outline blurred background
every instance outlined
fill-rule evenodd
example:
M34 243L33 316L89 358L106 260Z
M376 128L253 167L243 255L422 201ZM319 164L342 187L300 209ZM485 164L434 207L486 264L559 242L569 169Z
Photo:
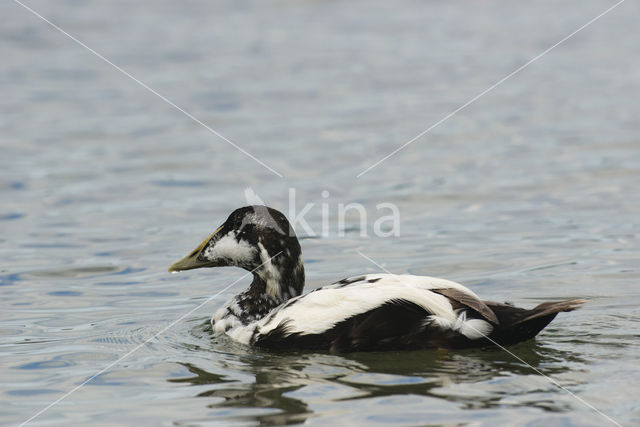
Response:
M246 204L244 189L249 187L269 205L289 213L289 188L295 189L297 211L314 202L305 220L320 231L323 203L329 207L329 236L300 235L310 289L359 273L380 271L355 251L360 251L394 272L441 276L462 282L487 299L532 306L546 300L575 297L592 299L582 311L561 315L538 339L510 350L621 424L640 423L638 373L640 185L640 43L638 2L625 2L395 155L358 177L363 171L616 3L611 1L528 2L358 1L27 1L33 13L13 0L0 4L0 228L1 356L0 419L4 424L21 423L244 274L232 269L166 274L168 265L191 250L236 208ZM36 423L239 424L325 423L603 425L607 420L502 350L417 352L376 355L269 354L244 348L209 332L208 317L249 282L245 279L32 421ZM395 203L401 214L399 237L362 237L357 216L348 222L346 236L337 235L337 204L360 202L374 220L378 203ZM268 169L36 16L35 11L267 165Z

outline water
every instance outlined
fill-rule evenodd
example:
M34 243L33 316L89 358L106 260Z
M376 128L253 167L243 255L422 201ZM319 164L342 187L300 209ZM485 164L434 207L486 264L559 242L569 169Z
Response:
M638 4L628 1L359 179L360 172L613 4L605 1L516 3L505 1L473 2L95 2L36 0L28 5L282 174L280 178L11 1L0 5L1 92L0 225L0 289L2 293L0 419L4 425L22 423L109 365L105 371L30 422L34 424L279 424L283 423L334 424L606 425L609 421L534 371L528 364L625 426L640 423L639 392L640 258L640 185ZM583 297L591 300L582 310L562 315L534 341L508 348L526 363L499 349L343 355L269 353L250 349L211 334L206 322L215 309L247 284L247 278L181 319L245 273L234 269L198 270L170 276L166 267L190 251L235 208L245 204L244 187L250 187L269 204L287 212L289 187L296 189L296 210L315 202L306 219L315 230L321 230L323 202L329 210L330 236L301 239L310 289L355 274L380 271L357 250L395 272L441 276L463 282L485 298L532 306L546 300ZM372 233L377 203L396 203L402 215L399 237L379 238ZM345 237L335 229L338 203L361 202L370 216L363 238L356 218L349 218Z

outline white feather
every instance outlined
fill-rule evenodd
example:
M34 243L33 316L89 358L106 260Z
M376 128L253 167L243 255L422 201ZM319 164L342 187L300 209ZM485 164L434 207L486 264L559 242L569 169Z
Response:
M226 258L241 262L242 261L248 261L252 260L255 254L256 250L251 244L243 240L238 241L235 236L235 232L230 232L218 240L213 246L208 248L204 253L205 257L210 260L216 260L222 258Z
M479 339L487 336L493 331L493 326L488 322L484 320L480 319L470 319L463 322L457 331L465 336L470 339Z
M374 309L393 299L402 299L415 303L431 313L453 322L458 318L447 297L428 291L433 289L454 287L475 296L472 292L463 286L451 281L423 276L380 274L378 275L367 275L361 280L343 287L337 284L318 289L306 295L296 297L297 301L258 322L260 333L266 333L274 329L283 321L288 321L290 331L308 334L324 332L346 318ZM373 283L367 282L373 279L379 279Z
M273 264L272 260L273 256L270 256L262 243L258 241L258 246L260 250L260 257L262 262L261 267L257 272L266 283L266 294L273 296L279 296L281 288L280 287L281 276L280 272Z
M437 326L443 329L451 329L461 334L470 339L479 339L487 336L493 331L493 326L487 321L480 319L467 319L466 311L461 311L457 318L453 322L449 319L433 315L426 318L425 325L432 325Z
M347 287L354 286L358 286L369 281L378 279L374 284L384 286L394 284L402 284L411 286L416 288L429 290L434 289L441 289L452 288L459 290L479 299L475 293L468 288L456 282L440 278L426 276L386 274L369 274L362 276L361 280L350 283ZM334 288L342 286L340 282L338 282L320 289L330 288ZM346 281L354 280L352 278L347 278Z
M248 344L257 328L257 334L265 334L277 328L282 322L287 322L289 333L313 334L322 333L349 317L369 311L393 299L403 299L419 305L433 315L426 317L424 323L454 330L471 339L476 339L489 334L493 328L491 324L481 319L467 319L464 310L459 314L454 310L447 297L430 291L434 289L453 288L477 297L472 291L462 285L448 280L424 276L381 274L369 274L352 283L346 284L339 282L313 291L307 294L290 299L288 303L276 308L268 316L244 326L236 319L226 333L238 341ZM220 332L224 331L227 323L217 326L227 311L225 305L214 317L214 329Z

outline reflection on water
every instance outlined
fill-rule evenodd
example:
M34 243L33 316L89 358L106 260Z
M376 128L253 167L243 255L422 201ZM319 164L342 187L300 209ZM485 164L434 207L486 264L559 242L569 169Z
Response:
M493 348L458 351L439 350L425 351L345 354L340 356L305 352L277 353L260 351L236 344L224 337L213 337L207 323L191 330L201 340L212 339L210 351L217 352L224 347L225 362L215 371L189 363L181 363L191 375L166 380L172 383L198 385L196 396L209 399L204 404L211 408L259 408L273 411L240 418L268 425L298 423L315 416L314 410L308 402L321 399L327 402L346 402L394 396L425 396L437 400L453 402L462 409L479 409L506 406L537 407L546 411L562 412L571 409L563 402L556 402L551 398L540 399L534 395L541 391L564 393L536 378L524 387L504 387L515 377L538 377L532 366L546 375L556 378L569 371L571 366L584 365L585 360L573 352L560 350L532 341L508 348L531 366L527 366L501 349ZM226 373L230 368L250 376L254 381L236 381ZM516 394L525 398L515 403L509 401ZM218 412L220 419L237 416ZM191 350L198 350L197 345L183 344Z

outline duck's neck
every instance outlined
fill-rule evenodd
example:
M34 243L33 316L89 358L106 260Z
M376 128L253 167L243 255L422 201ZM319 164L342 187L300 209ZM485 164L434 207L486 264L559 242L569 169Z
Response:
M271 260L252 272L253 280L248 290L238 295L238 303L242 311L246 315L247 319L252 321L259 320L275 308L291 298L300 295L304 287L305 276L302 262L300 258L292 260Z

